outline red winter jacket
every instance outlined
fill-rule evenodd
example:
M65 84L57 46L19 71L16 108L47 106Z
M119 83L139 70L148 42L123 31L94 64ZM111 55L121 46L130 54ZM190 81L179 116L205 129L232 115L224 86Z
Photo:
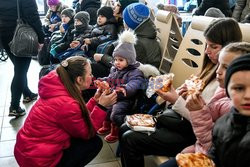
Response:
M18 133L14 153L16 159L20 167L53 167L57 165L61 158L64 150L70 146L70 138L81 138L84 140L88 140L88 135L89 133L86 124L83 119L79 104L76 100L71 97L62 83L55 70L50 73L39 81L39 99L32 108L23 126ZM98 107L96 102L92 97L87 104L87 106L93 126L96 131L100 128L106 116L106 113Z

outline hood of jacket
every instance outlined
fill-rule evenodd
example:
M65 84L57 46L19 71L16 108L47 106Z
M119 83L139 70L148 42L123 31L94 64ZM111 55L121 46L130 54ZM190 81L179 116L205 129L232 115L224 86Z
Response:
M146 20L140 25L135 29L135 33L137 36L138 37L142 37L146 38L155 39L157 34L156 26L154 25L153 21L149 18Z
M54 70L47 75L41 78L38 85L38 90L40 98L45 99L47 99L60 96L69 96L69 94L68 92L61 81L56 71Z
M96 9L100 8L101 4L100 0L83 0L81 4L81 10L84 10L88 8L98 8Z

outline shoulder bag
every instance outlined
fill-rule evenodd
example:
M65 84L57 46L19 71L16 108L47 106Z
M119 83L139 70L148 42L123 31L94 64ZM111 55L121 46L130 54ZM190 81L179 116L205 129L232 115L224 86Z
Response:
M9 43L10 49L13 54L18 57L30 57L37 56L38 52L38 48L39 44L38 41L38 37L36 33L32 27L28 24L23 21L20 16L20 11L19 0L17 0L17 12L18 16L17 20L17 24L12 41Z

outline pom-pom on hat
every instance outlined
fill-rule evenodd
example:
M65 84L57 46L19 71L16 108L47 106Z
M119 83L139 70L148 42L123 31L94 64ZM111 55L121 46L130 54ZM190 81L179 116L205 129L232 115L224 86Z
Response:
M60 2L60 0L47 0L48 7L49 6L57 6Z
M134 30L135 29L145 20L149 18L150 14L149 8L145 5L141 3L132 3L124 9L123 14L123 19L127 26L132 29Z
M225 87L227 96L229 97L228 89L228 85L232 75L237 72L240 71L250 71L250 55L248 52L248 54L241 56L233 60L232 62L227 69L225 77Z
M70 18L71 20L73 18L75 13L74 14L74 10L70 8L68 8L64 9L61 13L61 15L64 15Z
M133 31L126 30L121 34L119 36L119 43L115 49L114 48L113 57L114 57L118 56L126 59L128 63L128 65L132 65L136 63L136 53L134 45L136 44L136 40L137 40L136 36Z
M105 16L107 19L108 20L112 18L113 16L114 18L113 13L113 9L111 7L107 6L102 6L104 7L101 7L97 12L98 17L100 15Z
M88 12L82 11L81 11L77 13L76 14L74 17L74 19L77 19L81 21L83 23L81 24L88 25L89 25L90 20L90 16Z

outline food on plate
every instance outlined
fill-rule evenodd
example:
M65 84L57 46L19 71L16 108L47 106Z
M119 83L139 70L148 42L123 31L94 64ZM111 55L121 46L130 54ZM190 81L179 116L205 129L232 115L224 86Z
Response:
M126 120L129 125L132 126L140 126L149 127L153 127L155 126L155 122L152 115L146 114L136 114L132 115L128 115L126 118L128 119Z

